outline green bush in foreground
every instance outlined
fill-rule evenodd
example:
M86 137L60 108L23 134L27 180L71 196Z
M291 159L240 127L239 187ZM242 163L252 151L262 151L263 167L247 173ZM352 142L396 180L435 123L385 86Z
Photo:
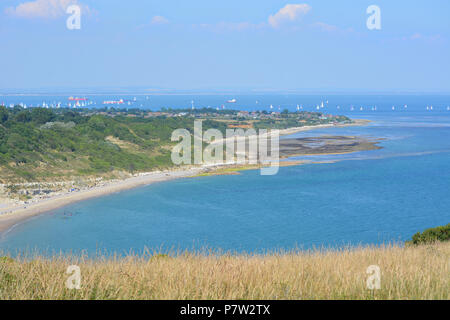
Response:
M407 242L409 244L414 244L414 245L431 243L436 242L440 242L449 241L450 239L450 224L445 225L447 226L440 226L435 228L431 228L427 229L421 233L419 232L413 235L411 241Z

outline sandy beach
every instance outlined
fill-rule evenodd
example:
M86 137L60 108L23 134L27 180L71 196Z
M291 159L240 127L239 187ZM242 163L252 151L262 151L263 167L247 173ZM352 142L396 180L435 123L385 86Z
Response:
M79 191L68 192L28 205L26 204L22 206L11 208L5 213L0 216L0 234L7 231L15 225L26 219L75 202L97 197L150 184L158 182L168 181L179 178L189 177L198 174L202 169L202 167L178 170L145 173L118 182L114 182L101 186Z
M59 208L72 203L109 194L150 184L160 182L181 178L197 176L206 169L210 171L224 166L212 166L202 166L176 169L164 171L159 171L143 173L120 181L110 182L103 185L82 190L62 193L34 203L13 206L3 205L0 208L0 237L2 236L16 225L31 217ZM341 124L335 125L331 124L312 126L299 127L280 130L280 135L290 135L299 132L334 127L357 126L365 125L371 121L366 120L354 120L354 122L349 124Z

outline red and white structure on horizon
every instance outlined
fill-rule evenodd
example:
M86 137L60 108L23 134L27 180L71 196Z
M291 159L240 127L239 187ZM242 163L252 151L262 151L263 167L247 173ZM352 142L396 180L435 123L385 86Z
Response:
M125 100L121 99L117 101L113 100L107 101L105 101L102 103L107 105L110 104L122 104L125 102L123 101Z

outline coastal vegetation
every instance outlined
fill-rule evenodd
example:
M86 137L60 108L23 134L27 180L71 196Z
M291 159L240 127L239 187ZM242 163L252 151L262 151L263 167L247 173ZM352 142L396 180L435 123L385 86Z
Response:
M2 183L25 181L44 181L49 179L91 175L103 175L117 171L125 171L131 173L170 166L170 151L166 147L170 142L171 132L179 127L193 130L193 119L186 117L166 117L138 118L120 114L103 114L96 112L87 113L70 110L54 111L42 108L24 109L17 107L12 109L0 108L0 179ZM203 123L204 128L213 128L226 129L226 124L208 120Z
M413 235L411 241L407 242L407 244L418 245L423 244L427 244L437 242L441 242L450 241L450 224L446 225L427 229L421 233L421 231Z
M344 248L337 250L318 250L272 253L260 255L200 253L156 254L148 252L143 256L130 255L126 257L100 257L93 258L70 256L56 256L52 258L36 256L28 257L0 258L0 299L190 299L444 299L449 299L449 272L450 242L408 246L389 245L377 247ZM66 288L66 282L70 275L65 272L70 265L80 266L81 286L79 290ZM380 290L369 290L367 286L368 266L377 265L380 271Z
M349 118L342 116L325 115L317 112L282 112L218 110L210 108L194 109L163 109L159 111L107 108L94 109L84 108L28 108L17 106L7 108L0 105L0 199L12 199L23 204L64 192L71 192L102 185L110 181L122 180L140 173L172 169L177 166L171 162L171 151L176 142L171 141L172 132L177 129L185 129L194 136L194 122L201 119L203 130L216 129L225 135L227 129L237 129L284 128L310 126L322 124L344 124L353 123Z
M193 134L194 120L199 119L203 120L203 130L214 128L224 133L227 128L246 126L257 128L283 128L330 123L351 122L347 117L325 115L315 112L273 113L207 109L185 110L176 110L166 109L159 112L154 112L135 109L68 109L24 108L17 106L10 108L0 107L0 183L7 183L51 180L82 176L96 176L111 177L120 172L133 173L172 167L170 159L171 143L171 134L175 129L184 128Z

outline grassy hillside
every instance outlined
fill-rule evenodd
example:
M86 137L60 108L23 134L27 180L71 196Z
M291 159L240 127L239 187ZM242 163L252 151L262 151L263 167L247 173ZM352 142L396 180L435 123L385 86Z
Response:
M79 259L72 257L21 259L4 258L0 260L0 299L449 299L449 272L450 242L429 245L401 247L394 246L348 249L324 252L320 251L247 256L243 255L226 255L182 254L175 257L157 255L150 257L138 257L132 256L121 259ZM66 272L68 265L78 265L81 270L81 290L67 289L64 284L69 276ZM381 289L373 291L367 289L366 283L368 275L366 271L369 265L379 265L381 272Z
M131 117L127 114L107 114L91 113L68 110L53 111L41 108L25 109L18 107L11 109L0 107L0 183L24 181L41 181L51 178L90 175L103 175L116 171L134 172L171 166L170 155L171 134L174 129L183 128L193 131L194 118L184 117ZM204 122L203 127L207 129L212 127L225 130L226 124L209 120Z
M86 176L99 176L106 177L118 172L132 173L170 167L171 135L175 129L184 128L193 133L195 119L203 120L203 130L214 128L224 133L227 127L282 128L329 123L352 122L346 117L329 115L325 117L321 113L313 112L278 113L256 112L242 114L238 111L228 110L219 111L210 108L191 110L165 110L161 112L154 112L135 109L126 110L112 109L53 109L37 108L25 109L19 106L8 108L0 105L0 183L14 183L30 181L51 181L64 178Z

